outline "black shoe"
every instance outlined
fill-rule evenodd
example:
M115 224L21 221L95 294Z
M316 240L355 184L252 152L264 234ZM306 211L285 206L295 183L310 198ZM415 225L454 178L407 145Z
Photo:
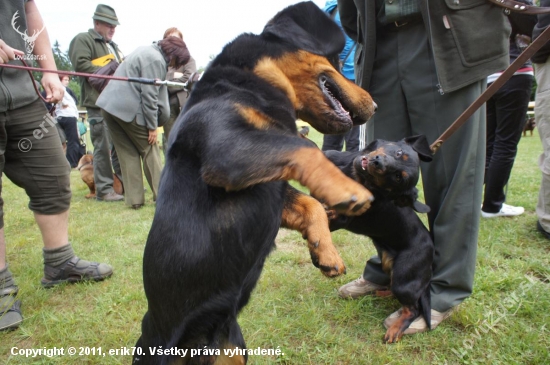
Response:
M545 230L544 229L541 225L539 221L537 221L537 230L542 233L545 237L545 238L550 240L550 233Z

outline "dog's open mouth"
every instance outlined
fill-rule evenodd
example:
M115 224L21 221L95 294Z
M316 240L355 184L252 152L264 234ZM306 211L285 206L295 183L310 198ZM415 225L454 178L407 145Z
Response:
M372 157L367 155L361 157L361 166L362 170L367 171L373 175L382 175L386 172L386 168L385 164L380 156L376 156Z
M340 122L350 126L353 122L349 111L346 109L345 104L342 100L343 98L339 88L331 79L324 75L321 75L319 79L319 83L326 100L329 105L334 111Z

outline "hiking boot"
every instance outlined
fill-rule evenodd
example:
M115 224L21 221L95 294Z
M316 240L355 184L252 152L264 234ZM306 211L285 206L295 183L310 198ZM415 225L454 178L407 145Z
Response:
M100 281L112 275L113 271L112 267L106 264L87 261L79 259L76 255L58 268L55 268L49 265L44 265L44 278L42 278L41 283L43 287L48 288L66 282L72 283L91 280L92 281Z
M356 299L363 296L371 294L376 294L377 291L387 291L389 287L385 286L376 284L371 282L361 277L353 281L340 287L338 291L340 297L346 299Z
M402 334L414 334L424 332L428 330L428 327L424 318L420 314L410 325ZM442 321L446 319L452 314L453 308L452 308L444 312L439 312L431 308L431 330L435 329ZM387 330L392 324L396 322L401 315L402 309L401 307L399 310L393 313L385 319L383 324Z
M17 286L11 286L0 290L0 331L11 330L17 328L23 319L21 312L21 301L16 299L16 295L18 290Z
M97 196L96 199L99 201L112 202L116 201L120 201L124 200L124 196L118 194L113 191L107 194L102 197Z
M499 212L493 213L489 213L485 212L482 210L480 215L484 218L505 217L517 216L523 214L524 212L524 208L522 207L517 207L513 206L503 203L501 208Z

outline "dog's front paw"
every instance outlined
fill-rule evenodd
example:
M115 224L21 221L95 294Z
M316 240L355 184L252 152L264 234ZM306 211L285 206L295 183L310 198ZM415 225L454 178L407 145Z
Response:
M323 204L327 217L329 220L330 221L335 220L339 217L335 209L333 209L329 207L325 204Z
M337 252L325 252L329 250L320 251L316 249L312 250L310 248L310 253L312 262L316 267L320 269L323 274L328 277L332 278L346 273L346 269L345 265L343 261Z
M336 186L330 194L335 196L328 198L327 201L332 208L337 212L346 215L355 216L360 215L370 208L371 204L374 200L374 198L371 192L359 184L351 180L348 189L340 189Z
M346 273L346 267L338 252L332 243L332 239L329 230L325 232L317 232L322 234L318 235L314 233L310 233L307 238L311 258L313 265L320 269L323 274L328 277L335 277Z

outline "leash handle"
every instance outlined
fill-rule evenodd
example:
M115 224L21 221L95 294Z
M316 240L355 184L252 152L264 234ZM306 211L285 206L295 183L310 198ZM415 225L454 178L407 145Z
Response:
M507 82L520 67L539 50L542 46L546 44L550 38L550 25L530 44L508 68L467 108L450 126L430 147L434 155L442 144L468 120L471 116L501 88L503 84Z
M52 104L52 106L48 112L49 114L53 116L54 111L56 107L56 103L50 103L41 93L38 88L37 83L34 78L32 74L31 70L27 69L28 73L31 78L33 86L37 95L38 95L45 104ZM28 67L28 65L27 64L23 58L17 57L19 58L16 58L22 62L24 66Z

